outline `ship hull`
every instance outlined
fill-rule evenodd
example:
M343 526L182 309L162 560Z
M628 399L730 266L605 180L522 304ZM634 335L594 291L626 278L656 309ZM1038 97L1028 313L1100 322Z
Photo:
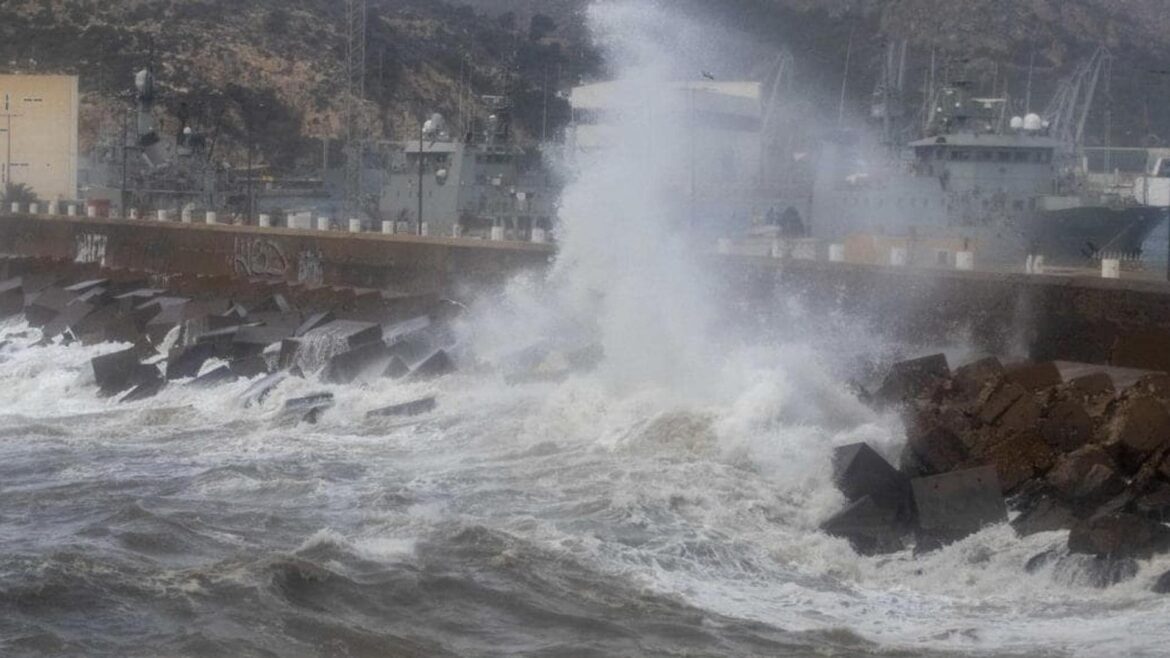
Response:
M1018 228L1023 240L1012 260L1018 260L1030 252L1043 255L1048 264L1074 266L1087 265L1103 254L1141 258L1144 244L1155 229L1170 218L1170 209L1142 206L1119 208L1085 206L1061 210L1041 212L1031 217Z

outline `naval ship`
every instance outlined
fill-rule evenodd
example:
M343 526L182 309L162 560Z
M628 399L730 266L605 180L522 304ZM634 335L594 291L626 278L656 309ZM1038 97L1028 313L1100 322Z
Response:
M828 140L816 169L810 231L818 239L845 244L855 260L884 262L890 244L905 248L911 265L954 266L958 252L972 252L980 264L1021 265L1031 256L1043 256L1049 265L1084 266L1106 254L1139 255L1149 234L1170 216L1168 209L1143 205L1134 200L1091 189L1080 174L1074 147L1053 137L1047 124L1036 114L1004 121L1004 100L971 98L967 85L956 83L942 89L925 135L891 157L867 156L858 135L839 134Z
M509 101L505 97L486 96L481 99L491 112L484 121L473 121L465 134L451 133L443 116L436 114L423 124L417 138L396 143L385 178L379 205L380 214L406 231L427 232L432 235L489 238L539 242L549 238L557 210L560 186L550 170L544 166L540 154L522 148L512 138Z

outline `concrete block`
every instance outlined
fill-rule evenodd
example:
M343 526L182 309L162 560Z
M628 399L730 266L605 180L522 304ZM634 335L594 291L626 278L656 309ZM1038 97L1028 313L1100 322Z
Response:
M1170 343L1170 329L1150 328L1123 335L1115 339L1110 356L1110 364L1116 366L1166 372L1170 372L1170 350L1166 348Z
M95 377L96 382L103 395L109 396L116 395L141 384L150 382L158 375L157 368L140 364L137 348L132 348L118 352L97 357L91 360L91 364Z
M329 324L337 319L332 312L321 312L312 314L307 318L298 326L293 335L296 337L300 337L317 328Z
M1081 402L1074 400L1064 400L1058 402L1048 410L1046 415L1040 424L1040 434L1051 448L1060 453L1070 453L1083 447L1091 441L1095 433L1094 422Z
M909 483L907 478L895 469L867 444L859 443L834 449L832 462L834 483L849 501L854 501L866 496L897 511L906 509L909 493Z
M1122 454L1122 465L1129 472L1135 472L1151 454L1170 443L1170 414L1166 413L1165 405L1154 398L1146 396L1137 396L1124 400L1114 413L1108 428L1108 443L1120 447Z
M70 302L76 298L76 294L54 286L50 286L35 294L31 301L26 304L25 314L29 324L34 327L43 327L63 312ZM29 292L26 288L25 292L27 296Z
M204 374L196 378L190 385L200 388L207 388L224 383L235 381L239 378L228 365L223 365Z
M166 371L166 380L183 379L197 377L205 362L217 355L217 346L211 343L203 343L173 348L168 356Z
M968 458L968 451L966 446L958 435L948 427L934 425L924 430L911 432L908 436L908 446L928 474L934 474L950 472L955 469Z
M295 416L306 422L316 423L324 412L334 406L335 402L333 393L325 392L286 401L284 408L284 415Z
M918 516L918 527L924 537L943 543L955 542L979 531L986 526L1007 521L1007 510L999 480L995 468L990 466L916 479L911 482L914 503Z
M376 341L334 356L328 361L322 373L322 380L330 383L347 384L365 378L373 378L381 375L392 356L386 345L380 341Z
M70 330L96 310L96 306L75 299L67 305L61 312L42 328L43 338L50 339L59 336Z
M141 401L155 397L166 387L166 381L158 374L157 369L152 366L144 366L139 379L143 380L119 399L119 403L129 403ZM153 370L153 376L147 369Z
M939 354L902 362L895 364L874 397L877 401L887 404L897 404L920 398L928 394L933 387L948 379L951 374L945 355Z
M367 418L388 417L402 417L415 416L431 412L436 408L437 404L436 398L432 396L371 411L367 413Z
M1005 374L1008 380L1021 386L1027 391L1034 393L1063 384L1063 379L1059 369L1054 362L1042 362L1040 363L1032 363L1020 364L1008 367Z
M997 358L989 357L963 366L955 370L953 377L955 391L960 399L969 400L977 398L987 385L1004 375L1005 370L1001 362Z
M260 404L284 381L290 376L288 372L281 371L268 376L254 383L241 395L241 399L245 407L249 408Z
M20 314L24 308L24 291L22 279L19 277L0 282L0 319L8 318Z
M410 367L397 355L391 357L383 373L383 377L396 380L404 378L410 374Z
M1072 508L1056 499L1047 496L1043 496L1029 504L1016 519L1011 522L1012 527L1020 537L1026 537L1040 533L1071 529L1078 521L1077 517Z
M432 354L412 369L411 373L411 377L415 379L428 379L440 377L456 372L457 368L453 360L445 350L439 349Z
M1068 548L1073 554L1086 554L1104 558L1128 558L1147 559L1170 549L1170 529L1160 523L1129 513L1116 513L1096 516L1076 524L1069 533Z
M381 342L383 337L381 324L344 320L335 320L327 324L320 326L305 333L302 338L308 340L328 338L332 340L345 343L350 349L376 342Z
M879 503L867 495L855 501L822 524L821 528L826 534L847 539L856 552L863 555L873 555L896 552L904 548L902 537L903 533L896 510Z

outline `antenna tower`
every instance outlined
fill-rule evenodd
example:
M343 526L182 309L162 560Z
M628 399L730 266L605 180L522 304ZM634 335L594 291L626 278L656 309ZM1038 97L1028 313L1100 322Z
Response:
M352 217L363 211L361 199L363 189L362 180L363 158L367 141L362 116L365 99L366 55L368 0L346 0L347 54L347 84L345 105L346 155L345 184L345 209Z

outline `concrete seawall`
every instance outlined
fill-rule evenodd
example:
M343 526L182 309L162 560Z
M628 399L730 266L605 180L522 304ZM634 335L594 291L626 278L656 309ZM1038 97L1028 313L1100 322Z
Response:
M351 233L240 226L46 216L12 215L0 217L0 253L69 260L78 263L92 263L107 268L160 273L276 279L313 285L331 285L381 289L407 294L452 292L463 287L490 286L523 269L545 267L554 251L549 245L364 233Z
M927 270L764 258L724 257L718 266L728 275L728 283L764 309L782 297L801 299L811 318L822 318L833 312L866 323L875 331L907 344L934 347L949 343L967 343L993 354L1024 351L1035 360L1063 360L1170 371L1170 285L1162 282L945 270Z
M832 316L865 323L874 331L911 346L934 347L947 344L968 344L992 354L1025 353L1035 360L1061 360L1170 371L1170 285L1154 281L899 268L738 256L714 256L725 289L721 297L737 308L750 310L752 321L777 322L782 299L800 298L807 310L806 322ZM21 215L0 216L0 254L58 259L105 268L155 273L272 280L292 283L377 289L403 295L450 295L461 297L498 284L519 271L546 268L556 252L550 245L444 238L164 222Z

